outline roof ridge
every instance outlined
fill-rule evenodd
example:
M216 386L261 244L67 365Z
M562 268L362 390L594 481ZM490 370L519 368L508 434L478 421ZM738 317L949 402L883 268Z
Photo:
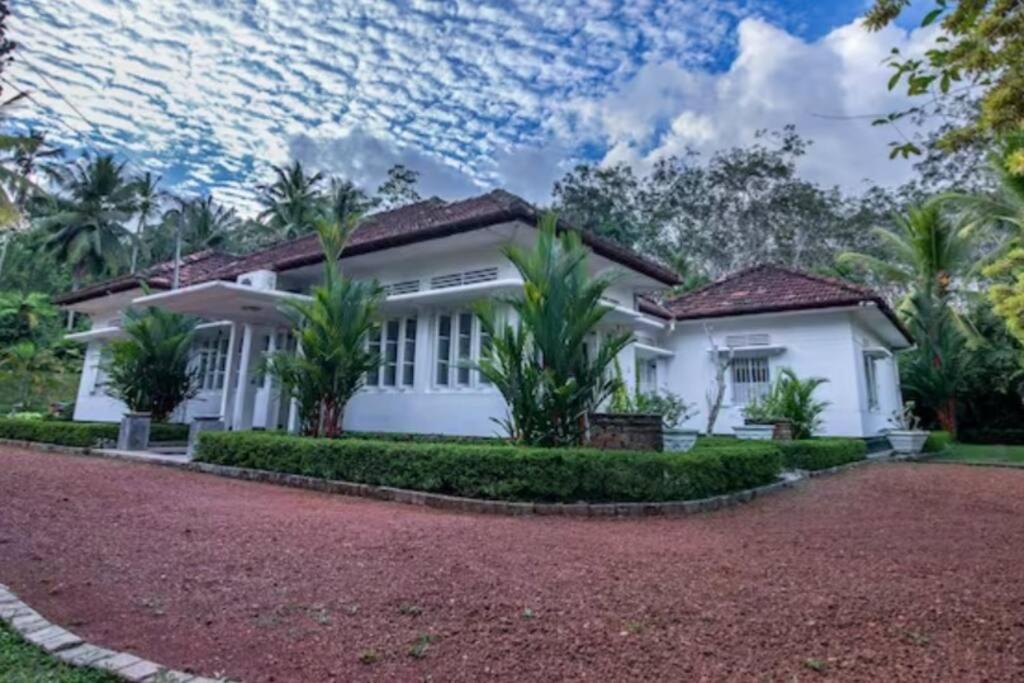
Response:
M785 266L771 264L769 266L790 274L813 281L829 284L851 291L852 293L874 297L880 297L875 291L867 287L838 278L805 271Z

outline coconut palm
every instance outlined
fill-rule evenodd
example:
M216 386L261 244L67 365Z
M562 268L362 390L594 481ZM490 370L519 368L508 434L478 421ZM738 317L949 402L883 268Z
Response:
M211 194L191 201L179 201L177 206L165 213L164 220L176 227L180 224L183 253L190 253L204 249L223 247L230 238L232 233L240 226L241 222L236 212L215 202Z
M160 178L147 171L133 182L137 202L136 211L137 225L133 236L132 245L130 273L137 272L139 257L139 252L142 245L149 220L159 208L161 202L165 195L163 191L159 189Z
M125 244L130 238L126 223L136 210L137 200L134 186L125 178L124 163L117 163L109 154L82 161L73 166L62 183L65 194L56 200L52 213L39 220L39 227L48 232L47 246L59 260L70 265L72 273L72 288L77 289L87 275L99 275L114 268L123 260Z
M27 227L26 204L31 196L44 194L35 177L40 173L52 179L57 177L57 168L52 162L62 155L62 151L46 143L45 134L33 130L25 135L0 135L0 232L0 274L5 266L9 244L14 235Z
M320 172L307 175L300 162L296 161L287 167L274 166L275 182L259 187L261 194L259 201L265 208L259 217L285 237L289 238L313 232L316 218L322 214L323 200L318 187L324 178Z

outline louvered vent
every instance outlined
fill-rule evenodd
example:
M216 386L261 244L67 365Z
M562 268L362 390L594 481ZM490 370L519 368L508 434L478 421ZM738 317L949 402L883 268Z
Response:
M766 333L756 333L758 334L734 335L727 335L725 339L726 346L730 348L754 346L768 346L770 343L770 335Z
M498 267L490 267L486 268L473 270L460 273L455 273L432 277L430 283L431 289L442 289L497 280L498 273Z
M406 294L417 292L420 290L420 280L409 280L405 281L387 284L383 286L384 291L387 296Z

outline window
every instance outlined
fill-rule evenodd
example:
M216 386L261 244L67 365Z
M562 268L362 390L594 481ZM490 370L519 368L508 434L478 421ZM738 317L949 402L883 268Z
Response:
M733 394L733 403L740 405L745 405L766 395L770 389L770 372L768 358L764 356L734 358L732 366Z
M229 338L227 334L219 333L201 341L195 356L195 361L200 381L200 389L210 391L218 391L224 389L228 352Z
M490 351L492 343L492 339L489 333L481 325L479 330L480 348L479 354L481 358L486 357ZM489 385L492 383L482 374L478 373L478 379L480 384L485 385Z
M481 328L475 316L471 312L459 311L457 312L439 314L437 318L435 385L442 387L467 387L490 384L471 367L480 357L481 350L490 347L491 339Z
M656 359L640 359L637 368L638 390L642 393L651 393L657 391L657 376L658 364Z
M863 359L866 382L868 409L873 410L878 409L879 405L876 359L867 354L863 354Z
M415 377L415 350L416 318L396 318L384 321L371 330L368 344L370 352L377 355L380 360L378 368L367 373L366 384L370 386L392 387L399 386L413 386Z

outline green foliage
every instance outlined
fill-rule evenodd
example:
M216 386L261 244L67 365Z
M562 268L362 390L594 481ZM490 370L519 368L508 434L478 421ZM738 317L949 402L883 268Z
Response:
M955 441L949 432L939 431L931 431L923 447L923 451L929 453L934 453L942 451L949 447Z
M965 125L952 129L944 138L945 146L958 147L1020 128L1024 119L1024 18L1018 2L1002 0L933 0L933 8L924 15L920 25L925 26L938 22L944 33L923 56L905 56L894 47L888 63L894 70L887 84L891 91L903 83L907 94L921 98L922 104L908 110L895 112L877 121L878 126L891 123L911 114L928 114L929 102L935 104L952 93L978 87L983 88L979 116ZM911 0L876 0L864 21L870 30L879 30L895 21ZM893 154L909 155L917 152L910 140L893 144Z
M40 396L45 395L57 385L56 375L63 369L55 354L48 348L37 346L33 341L21 341L0 349L0 369L17 387L15 407L19 409L27 409L33 406L34 400Z
M769 423L776 420L788 420L792 425L794 439L807 439L814 435L821 426L821 415L830 402L814 400L815 390L829 380L822 378L799 379L791 368L783 368L765 396L748 404L744 410L745 418L754 423Z
M769 444L758 447L699 449L683 454L610 451L564 448L550 449L495 445L470 445L386 442L357 439L316 439L258 432L208 433L201 435L197 458L203 462L477 498L553 502L659 501L697 499L767 484L775 481L781 466L778 450Z
M197 320L155 308L143 311L128 309L122 326L126 335L124 339L115 339L108 344L109 357L107 358L110 394L124 402L132 412L150 412L154 421L163 421L183 402L194 396L198 392L197 370L189 367L191 350Z
M116 442L120 425L112 423L76 422L48 419L27 419L11 417L12 418L0 418L0 438L81 447L93 447ZM151 424L150 442L177 442L186 441L188 436L188 425L156 422Z
M979 429L965 430L957 436L962 443L976 444L1024 445L1024 428L1004 428L1002 429Z
M502 251L518 270L524 283L521 295L502 298L500 303L516 312L517 322L513 327L502 320L500 307L493 301L480 302L475 309L490 342L475 368L500 391L510 408L509 416L501 423L514 441L534 445L576 445L582 442L586 418L618 385L611 372L616 356L633 340L629 332L604 332L595 350L596 328L611 309L601 299L615 278L611 275L590 276L587 267L588 252L577 232L568 230L557 236L557 218L551 213L540 220L537 243L530 251L514 245L506 246Z
M377 432L347 431L336 438L346 438L379 441L431 443L448 443L461 444L492 445L509 444L508 440L497 437L462 436L458 435L421 433L395 432Z
M613 391L610 406L610 410L615 413L637 414L644 415L661 415L665 429L673 429L694 415L691 411L694 404L687 404L679 395L667 390L656 392L642 392L638 390L631 396L621 378L621 370L616 362L616 374L619 381L617 388Z
M337 264L346 240L357 223L357 214L350 214L339 222L317 219L316 224L325 256L324 276L321 284L312 289L310 301L285 301L284 310L294 322L300 353L277 352L268 358L266 370L279 381L289 397L297 400L303 434L319 436L336 436L341 432L346 404L362 384L366 373L376 367L380 359L368 350L367 342L383 292L377 283L351 280L339 273Z
M826 469L865 459L867 452L867 446L863 440L846 438L816 438L771 442L781 450L784 466L789 469L816 470Z

